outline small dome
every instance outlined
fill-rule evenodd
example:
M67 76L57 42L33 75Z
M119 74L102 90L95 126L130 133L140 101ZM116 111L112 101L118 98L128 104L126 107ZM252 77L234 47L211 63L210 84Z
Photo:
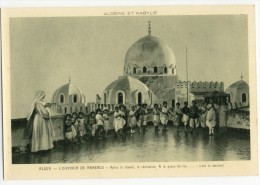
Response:
M238 107L248 106L249 104L249 85L242 79L232 84L227 88L225 92L228 94L229 102L232 103L233 106Z
M66 102L73 103L81 103L82 101L82 94L79 88L78 89L75 85L70 82L66 84L57 89L54 93L53 98L53 102L58 103ZM61 99L65 99L63 100L61 102ZM63 96L63 98L60 97Z
M148 35L136 41L128 50L125 57L125 64L124 73L127 74L127 70L130 68L136 67L164 67L162 66L171 67L175 68L176 64L176 63L174 54L172 50L165 42L158 38L150 35Z
M228 87L226 91L233 89L240 89L249 88L248 84L246 84L248 83L243 80L240 80L232 84Z
M129 90L133 91L137 90L142 91L146 93L149 89L145 84L138 80L130 76L123 76L121 77L106 87L105 91L108 91L112 89L115 90Z
M118 94L118 93L122 93L124 97L123 104L128 104L147 103L151 103L152 100L156 98L156 97L153 92L151 92L147 86L143 83L137 79L134 78L130 76L123 76L121 77L120 77L105 88L104 93L106 96L104 104L118 104L122 103L117 100ZM140 95L139 100L141 101L138 101L138 94Z

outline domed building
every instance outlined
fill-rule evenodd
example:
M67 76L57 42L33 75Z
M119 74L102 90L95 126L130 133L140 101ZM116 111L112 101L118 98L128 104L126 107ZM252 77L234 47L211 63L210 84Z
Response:
M131 45L127 52L125 57L124 70L124 75L129 75L137 79L146 84L149 89L157 96L159 103L166 101L172 105L172 102L175 102L175 93L167 93L170 91L172 92L178 79L176 65L176 61L175 56L171 48L161 39L151 35L151 26L149 21L148 31L148 35L143 37L139 39Z
M149 90L149 89L145 84L138 80L130 76L126 75L127 76L122 76L107 86L104 91L103 98L102 97L103 102L102 103L106 105L109 104L123 104L128 106L131 105L146 103L149 105L155 102L157 102L157 99L153 92Z
M158 38L153 36L152 36L149 31L149 35L145 36L134 43L128 50L125 57L124 75L154 75L158 76L159 75L172 75L176 74L176 64L175 57L171 49L165 42Z
M228 102L230 102L233 109L234 108L249 106L249 87L248 83L243 80L243 76L241 74L241 80L238 81L232 84L227 88L225 92L228 94Z
M198 82L200 83L195 82L191 83L186 81L183 82L178 79L175 56L173 50L161 39L152 35L150 22L149 21L148 30L148 34L134 42L129 48L126 53L124 63L124 68L123 72L124 76L113 82L104 90L101 102L101 104L137 104L145 102L151 105L152 104L157 103L161 104L165 101L168 102L169 107L174 107L177 102L182 104L188 99L189 104L194 99L198 99L203 100L206 93L216 91L224 92L224 84L221 82Z
M86 108L85 103L86 102L85 95L81 92L79 88L77 88L74 84L73 85L69 79L69 82L66 84L57 89L54 93L52 99L52 110L54 113L63 114L71 113L76 112L86 112Z

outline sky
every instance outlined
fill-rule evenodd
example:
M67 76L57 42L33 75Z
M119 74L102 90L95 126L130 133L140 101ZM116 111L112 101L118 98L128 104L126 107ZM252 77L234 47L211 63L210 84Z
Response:
M72 83L78 87L85 94L88 102L93 102L97 93L101 94L104 89L113 81L123 74L123 70L125 55L129 47L140 38L148 35L148 21L151 21L151 27L152 35L158 37L167 43L172 50L176 58L177 72L180 80L186 80L186 59L185 48L188 47L188 62L189 80L194 81L223 81L225 85L225 89L231 84L239 80L242 72L245 81L248 81L249 70L248 63L247 15L202 15L192 16L176 15L174 16L158 16L104 17L54 17L10 18L10 51L11 73L11 109L12 119L17 118L25 118L28 114L29 108L37 91L43 89L46 93L46 102L50 101L55 90L68 82L70 77Z

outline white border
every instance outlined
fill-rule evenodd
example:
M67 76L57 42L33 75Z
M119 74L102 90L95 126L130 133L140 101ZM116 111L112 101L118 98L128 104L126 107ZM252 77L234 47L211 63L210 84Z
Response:
M46 0L48 1L38 0L33 1L19 0L14 1L12 0L0 0L0 7L67 7L92 6L131 6L150 5L148 6L157 5L185 5L189 4L196 5L200 5L205 4L209 5L232 4L254 4L256 8L256 55L257 77L257 93L259 97L259 84L260 86L259 77L260 77L259 70L259 55L260 51L259 46L259 12L260 2L257 0L218 0L190 1L182 0L184 1L164 0L158 1L148 0L143 0L139 1L135 0L131 1L127 1L123 0L119 1L113 0L115 1L95 0L97 1L83 0L65 0ZM65 185L74 183L79 185L84 184L111 184L115 185L124 183L124 185L135 184L157 184L173 184L188 185L192 184L199 185L216 185L214 184L228 185L233 184L238 185L242 185L246 184L251 185L256 185L260 184L260 177L214 177L216 178L208 177L191 177L173 178L169 178L137 179L110 179L74 180L60 180L44 181L40 180L34 181L3 181L3 160L1 160L0 165L0 173L2 173L2 177L0 181L0 184L24 184L28 185L38 183L44 184L48 184ZM4 153L0 152L0 157L3 158L3 154ZM260 98L258 98L258 107L260 104ZM2 148L2 137L0 137L0 141ZM2 132L2 123L0 127L0 132ZM0 118L2 121L2 115L1 113ZM0 91L0 95L2 96L2 91ZM1 82L2 80L2 74L1 76ZM2 97L0 102L2 103ZM257 128L260 130L260 127ZM259 136L258 139L259 142Z

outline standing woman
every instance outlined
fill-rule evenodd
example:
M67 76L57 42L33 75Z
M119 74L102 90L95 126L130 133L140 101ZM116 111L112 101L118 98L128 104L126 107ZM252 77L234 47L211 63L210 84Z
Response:
M30 113L27 119L28 121L25 131L25 138L31 138L31 152L36 152L44 150L49 150L53 148L54 131L50 116L50 109L49 109L44 101L45 96L45 92L43 91L39 91L36 95L31 107L30 112Z

